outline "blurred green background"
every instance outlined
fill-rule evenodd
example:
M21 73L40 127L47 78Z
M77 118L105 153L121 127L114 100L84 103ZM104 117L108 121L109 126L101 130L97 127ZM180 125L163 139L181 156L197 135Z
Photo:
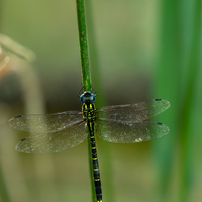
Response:
M89 39L93 87L98 94L97 99L99 108L99 100L104 98L106 105L134 103L154 98L162 98L171 101L171 107L155 119L169 126L171 131L168 135L157 140L135 144L121 144L105 143L97 137L98 152L103 192L103 201L164 202L199 202L202 197L202 163L201 158L202 150L201 105L202 97L201 93L202 81L202 6L201 0L161 0L126 0L94 1L86 0L86 10ZM7 122L10 118L18 114L37 113L52 113L70 110L81 110L81 103L77 96L81 88L81 71L76 8L76 1L30 1L20 0L16 1L6 0L0 2L0 32L10 37L20 44L31 49L36 55L34 62L29 63L17 56L11 55L11 45L6 44L4 38L0 36L0 40L4 53L10 57L10 62L4 69L0 65L0 202L24 202L87 201L91 201L91 192L88 159L87 141L76 147L59 153L51 154L26 154L15 151L14 146L20 139L28 134L17 131L8 127ZM109 147L109 159L104 155L105 147ZM107 160L112 163L107 174L108 166ZM109 187L109 179L113 187Z

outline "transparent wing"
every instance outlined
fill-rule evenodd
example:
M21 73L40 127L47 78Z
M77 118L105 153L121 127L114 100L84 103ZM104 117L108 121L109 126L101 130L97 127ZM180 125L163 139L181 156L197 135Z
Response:
M37 133L50 132L54 132L63 130L68 127L70 127L75 121L79 121L78 122L83 120L82 113L83 112L73 111L67 111L65 112L56 113L50 114L45 114L21 115L11 118L8 122L9 126L14 127L12 128L16 129L29 132Z
M41 133L24 138L20 141L18 142L15 149L21 152L32 153L38 153L57 152L62 151L69 148L73 147L83 142L86 138L88 134L86 131L85 125L83 121L81 122L74 122L71 127L69 127L62 131L45 133Z
M95 129L97 137L98 136L102 139L109 142L120 143L134 143L138 142L151 140L166 135L170 131L168 126L165 125L161 123L155 122L132 122L114 121L116 120L112 121L109 122L105 120L97 119Z
M152 100L146 101L138 103L133 104L119 105L103 107L97 110L96 111L96 117L100 117L100 118L108 120L108 119L113 120L140 122L140 121L148 119L161 113L171 106L170 105L169 101L168 101L161 99L154 99Z

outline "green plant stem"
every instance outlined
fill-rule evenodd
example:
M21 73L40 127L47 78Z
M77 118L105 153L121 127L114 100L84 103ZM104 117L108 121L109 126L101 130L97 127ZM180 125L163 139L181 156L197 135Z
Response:
M77 7L78 25L79 32L80 48L81 63L82 71L82 78L83 90L86 91L91 91L91 79L89 63L88 43L87 38L86 21L85 17L84 0L77 0Z
M193 20L193 28L191 36L191 45L189 58L188 65L188 72L189 72L187 80L186 92L184 96L181 111L182 112L181 117L181 153L180 182L180 201L182 202L189 201L189 196L192 185L194 172L193 167L193 161L194 157L193 152L193 130L191 127L192 114L194 107L194 101L196 92L195 92L197 80L197 76L200 70L199 61L201 56L199 55L200 43L199 43L201 35L201 24L202 20L201 16L202 16L201 8L202 4L201 0L195 0L195 4Z
M85 15L84 0L77 0L77 7L78 25L79 33L80 49L81 61L82 73L82 77L83 91L91 91L91 76L90 72L89 61L88 46L87 37L86 22ZM94 181L93 165L92 161L92 157L91 152L92 154L91 147L91 139L89 135L88 137L88 142L89 160L90 174L91 178L92 192L92 196L93 202L97 202L96 195Z
M179 82L180 74L182 45L181 38L182 38L180 28L180 17L179 19L180 7L179 0L174 0L170 1L160 1L161 9L161 25L160 23L161 28L159 37L160 41L158 55L158 64L157 62L158 69L157 76L155 80L155 97L160 97L164 99L169 100L171 104L171 109L166 112L164 117L164 113L155 120L160 120L164 123L170 127L171 131L166 138L161 140L161 142L152 142L153 148L155 152L156 163L158 171L159 177L159 185L160 201L169 201L171 196L169 192L172 176L172 167L176 154L174 153L174 149L169 148L175 148L176 140L176 135L175 135L178 131L178 122L179 118L175 112L178 111L180 106L179 101L179 91L180 93Z

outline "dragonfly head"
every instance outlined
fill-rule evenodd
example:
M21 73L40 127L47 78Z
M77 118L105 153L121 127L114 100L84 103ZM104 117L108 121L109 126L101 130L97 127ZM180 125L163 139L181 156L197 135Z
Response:
M81 95L80 96L80 100L84 103L91 103L95 102L96 98L96 95L90 92L90 91L86 91Z

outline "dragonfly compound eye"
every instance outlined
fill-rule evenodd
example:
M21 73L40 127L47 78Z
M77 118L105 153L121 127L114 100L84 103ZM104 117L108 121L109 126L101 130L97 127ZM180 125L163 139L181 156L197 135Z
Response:
M95 102L96 96L92 93L89 91L84 92L80 97L80 100L84 103L91 103Z

